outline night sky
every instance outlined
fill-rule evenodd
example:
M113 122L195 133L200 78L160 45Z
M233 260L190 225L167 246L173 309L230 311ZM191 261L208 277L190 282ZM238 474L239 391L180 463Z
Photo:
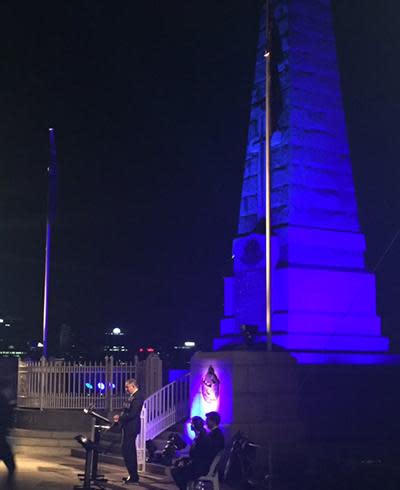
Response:
M223 289L222 277L230 272L231 243L236 231L254 64L258 20L255 0L110 2L62 0L0 6L0 227L0 311L23 319L28 336L40 339L41 327L49 125L56 129L59 170L57 214L52 251L52 280L50 296L50 328L54 334L62 323L68 323L86 346L103 335L104 329L117 326L130 331L132 345L197 340L205 347L218 332L218 323L222 313ZM367 240L367 264L372 270L400 226L400 179L398 122L400 118L400 5L396 0L372 1L332 0L344 100L361 225ZM378 305L386 335L399 336L400 237L378 267Z

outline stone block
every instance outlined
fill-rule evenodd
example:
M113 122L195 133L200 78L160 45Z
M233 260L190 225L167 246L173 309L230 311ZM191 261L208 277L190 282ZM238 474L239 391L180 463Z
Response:
M276 302L274 309L282 311L325 313L339 315L371 315L375 317L376 312L375 295L375 275L362 272L339 270L329 270L291 266L290 267L278 269L274 276L276 292ZM301 287L296 286L301 283Z
M353 352L386 352L389 348L389 342L387 338L380 336L352 335L338 335L324 332L320 335L303 335L295 333L274 335L273 343L289 351L295 350L302 351L322 351Z
M354 189L345 190L338 187L338 183L335 183L335 187L322 189L320 188L312 188L305 185L292 183L290 186L290 197L292 206L297 209L306 208L318 208L322 210L326 209L328 212L345 210L347 212L351 211L357 214L357 209L355 199Z
M273 314L273 331L280 332L311 334L319 334L324 333L329 336L335 335L344 335L379 336L381 331L381 322L379 316L367 315L353 315L351 314L340 316L333 314L324 314L293 312L277 312Z
M296 208L287 206L287 213L288 215L285 224L300 226L311 226L323 229L334 229L344 231L359 231L358 215L356 210L331 210L327 208L323 209L319 208ZM271 219L275 225L274 217Z
M322 106L328 111L332 110L337 111L342 109L342 102L341 98L337 93L333 93L316 86L310 90L293 82L290 86L290 94L291 100L301 101L302 107L316 110L320 110Z
M290 134L290 141L293 145L317 148L328 152L334 146L338 152L346 152L348 147L347 139L338 137L327 132L316 131L303 126L302 128L296 127L292 127Z
M296 393L297 383L296 373L292 370L288 369L284 370L280 369L275 369L271 366L269 367L268 372L262 373L259 366L258 366L248 368L248 380L246 388L248 393L274 393L274 394L291 392L292 393Z
M326 150L310 145L301 145L289 144L291 153L291 163L299 166L308 165L317 166L338 171L340 169L350 169L350 158L348 150L339 152L337 148L331 148L330 150Z
M233 317L231 318L225 318L221 319L220 324L220 331L221 335L237 334L241 334L240 327L237 323L235 318Z
M227 318L233 315L235 310L234 303L234 289L235 279L232 277L225 277L224 280L224 314Z
M337 188L345 190L347 192L354 192L353 181L351 173L340 172L336 172L329 168L327 169L320 166L316 166L304 164L303 167L293 164L288 167L281 167L274 170L272 174L272 188L284 185L288 185L291 183L295 185L306 185L314 189L322 189Z
M267 422L269 414L269 397L266 395L253 395L251 396L245 393L234 392L233 415L234 422L243 423L250 421L254 424L264 423Z

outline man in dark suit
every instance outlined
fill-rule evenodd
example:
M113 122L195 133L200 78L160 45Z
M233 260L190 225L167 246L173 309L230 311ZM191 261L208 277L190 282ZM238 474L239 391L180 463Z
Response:
M225 441L224 436L219 426L221 420L218 412L213 411L206 414L206 424L209 431L208 436L210 447L210 454L211 462L219 452L223 450L225 446Z
M139 478L137 468L136 437L140 432L141 422L140 417L144 399L142 394L135 379L127 379L125 386L126 391L129 397L124 406L123 412L119 415L114 415L114 421L121 425L122 431L122 454L130 477L124 478L125 484L138 484Z
M189 458L182 458L177 460L174 468L171 469L171 475L180 490L186 490L187 484L190 481L197 479L199 476L207 474L210 464L210 458L209 454L210 448L208 437L204 428L204 422L202 418L197 416L194 416L191 421L191 430L195 432L195 438L190 448L189 454Z

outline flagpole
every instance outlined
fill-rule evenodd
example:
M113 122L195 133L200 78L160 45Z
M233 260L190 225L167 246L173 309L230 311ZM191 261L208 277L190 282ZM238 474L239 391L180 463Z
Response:
M43 304L43 355L46 359L48 356L48 296L50 273L50 256L51 234L52 215L54 207L54 182L56 175L56 156L55 133L53 128L49 128L50 158L50 164L48 168L48 191L47 206L46 229L45 263L44 285Z
M271 201L270 190L270 120L271 122L270 113L270 59L271 55L270 48L269 23L269 1L266 0L266 21L265 32L266 38L265 67L266 72L265 93L265 234L266 256L266 324L267 346L267 351L272 351L271 310L271 214L270 205Z

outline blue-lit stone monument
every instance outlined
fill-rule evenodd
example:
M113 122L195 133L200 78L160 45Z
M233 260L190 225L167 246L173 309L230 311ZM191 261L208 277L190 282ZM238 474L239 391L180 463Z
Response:
M375 276L366 269L364 258L365 239L360 229L342 101L330 2L326 0L281 0L271 2L271 14L280 48L272 43L272 60L276 69L273 82L272 107L280 105L271 136L271 230L273 235L271 244L272 266L272 343L290 352L302 363L367 363L384 362L389 346L388 339L382 336L380 319L376 313ZM242 325L257 325L256 341L265 341L265 235L263 231L265 216L265 54L266 50L265 15L261 15L260 29L255 72L237 238L233 242L233 276L225 279L225 315L221 322L220 336L213 341L215 349L240 342Z

